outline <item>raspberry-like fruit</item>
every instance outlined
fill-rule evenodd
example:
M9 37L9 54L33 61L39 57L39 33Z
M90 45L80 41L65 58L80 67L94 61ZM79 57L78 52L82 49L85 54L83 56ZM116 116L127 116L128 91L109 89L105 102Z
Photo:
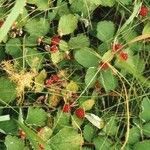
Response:
M51 45L59 45L60 41L61 40L59 36L53 36L51 40Z
M44 146L41 144L39 144L39 150L45 150Z
M55 45L53 45L50 47L50 51L53 53L57 52L58 51L58 47Z
M48 87L53 84L54 81L51 79L47 79L46 82L46 87Z
M128 58L128 53L126 52L121 52L119 55L120 59L126 61Z
M19 130L19 135L22 140L24 140L26 137L26 135L24 131L23 130Z
M70 104L64 104L62 111L65 113L69 113L71 110L71 108Z
M122 46L123 48L122 44L118 44L120 43L116 44L113 44L112 48L112 52L118 52L116 51L121 50Z
M142 17L148 16L147 15L149 11L147 7L146 6L142 6L139 13Z
M100 66L102 70L107 70L109 67L108 63L104 62L102 62L101 61Z
M85 112L83 108L78 108L77 110L76 108L75 114L78 118L83 119L85 116Z
M0 27L3 25L4 21L2 20L0 20Z
M51 77L54 82L56 82L61 79L56 75L52 75L52 77Z

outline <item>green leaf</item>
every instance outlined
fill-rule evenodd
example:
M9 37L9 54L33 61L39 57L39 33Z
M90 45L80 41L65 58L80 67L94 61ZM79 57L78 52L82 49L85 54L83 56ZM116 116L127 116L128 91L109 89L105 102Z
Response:
M115 3L116 0L99 0L101 1L101 5L104 6L112 7Z
M107 50L109 51L105 52L102 58L102 62L107 62L112 60L114 56L112 55L112 51L111 50Z
M7 148L7 150L24 150L25 149L24 145L24 141L20 139L15 136L7 135L5 139L5 144Z
M132 57L133 61L133 67L140 73L142 73L143 72L145 67L145 63L144 59L141 59L139 55L135 55Z
M150 121L148 124L147 122L144 126L143 124L142 130L144 135L148 137L150 137Z
M49 140L49 144L50 144L53 150L79 150L81 147L83 143L83 139L81 135L77 133L79 132L78 131L72 128L66 127L65 127L62 129L54 136Z
M88 69L85 76L85 82L86 86L91 87L93 87L96 81L97 77L97 72L98 72L97 68L93 67L92 67L88 68Z
M128 5L132 3L132 0L116 0L117 2L123 4L124 5Z
M50 146L45 142L40 138L42 137L40 137L32 130L28 127L22 123L17 121L18 124L21 129L26 133L27 137L32 145L33 149L35 150L39 149L39 144L42 144L44 146L45 150L51 150Z
M37 6L37 10L44 10L49 8L49 4L51 3L51 0L41 0L43 1L39 0L28 0L28 3L31 4L35 4Z
M74 32L75 29L77 28L78 18L72 14L67 14L69 15L64 15L60 18L58 28L58 32L60 36L66 35L71 33Z
M115 116L112 116L107 122L103 129L103 130L107 135L111 136L115 136L117 133L118 132L117 119Z
M135 62L135 58L137 57L136 55L134 59L134 57L129 55L129 57L127 61L123 61L119 59L117 59L117 61L115 63L116 66L122 69L128 73L132 74L136 79L142 83L142 85L149 88L150 86L150 80L144 77L139 71L138 66L137 64L136 65L137 59ZM141 71L143 64L144 66L143 62L144 64L143 59L140 63L142 64L139 65L140 67L140 71ZM139 64L139 61L138 63Z
M26 123L37 126L44 126L46 122L47 118L47 113L41 108L37 108L29 107L28 110L27 118L26 119Z
M15 121L11 119L8 121L0 122L0 131L1 129L0 133L1 131L5 134L16 134L18 131L18 127Z
M59 44L59 47L60 51L69 51L69 48L68 43L63 40L61 40Z
M97 38L104 42L108 42L109 41L113 38L115 31L115 26L113 22L109 21L100 21L99 23L98 21L97 28Z
M3 77L0 77L0 102L4 104L9 103L13 101L14 101L17 96L16 85L11 81L7 78Z
M45 70L43 69L35 78L35 92L41 92L44 88L44 82L47 76L47 74Z
M98 49L98 53L101 53L99 54L104 55L110 48L111 50L111 43L105 42L103 42L103 43L99 45Z
M26 51L26 61L30 67L34 70L38 70L37 71L42 67L43 58L43 54L39 52L39 51L35 49L27 48Z
M37 38L39 38L35 35L32 35L25 38L25 45L30 47L38 45L37 44Z
M102 71L100 73L100 77L98 78L100 82L104 88L106 92L108 92L112 90L115 90L116 86L117 88L118 83L116 78L113 74L112 70L108 69L110 70Z
M57 115L54 119L54 129L56 132L65 127L66 126L70 126L70 114L68 113L63 113L60 109L57 113Z
M87 1L79 0L73 0L70 2L71 6L71 10L76 13L82 14L83 17L86 18L88 17L89 13L93 12L101 3L101 0L85 0Z
M89 39L88 37L82 34L78 34L76 37L72 37L69 41L69 43L68 43L70 48L73 49L81 49L85 47L89 47L90 44Z
M99 59L96 52L92 49L90 48L85 48L75 51L75 58L77 62L85 67L97 67L99 63Z
M79 129L79 127L83 124L84 120L85 119L82 119L78 118L75 114L71 117L72 123L73 128L78 129Z
M66 15L70 13L68 6L68 3L63 1L62 1L58 4L60 5L57 5L56 11L59 16L61 16Z
M139 128L134 126L135 127L133 127L129 130L129 134L128 143L132 145L133 144L134 144L139 141L141 136Z
M84 126L83 135L85 140L89 142L91 142L94 137L96 133L96 131L94 127L95 126L90 125L92 124L88 124Z
M141 103L141 111L139 115L140 118L145 122L146 122L150 121L149 109L150 107L150 99L147 97L143 98L143 99Z
M92 150L92 148L86 147L82 147L82 150Z
M13 58L22 57L23 54L21 46L21 41L19 39L15 38L16 39L10 39L6 44L6 48L5 46L6 50L6 53L12 56Z
M144 141L136 143L133 147L133 150L143 150L144 149L145 150L149 150L150 146L150 140L144 140Z
M28 22L25 26L25 30L31 35L33 35L39 37L46 35L49 31L50 30L49 23L48 21L43 18L39 18L41 19L33 19Z
M144 27L142 34L149 34L150 32L150 21L148 21L146 25Z
M94 137L93 143L94 141L95 149L98 150L109 150L112 144L112 141L107 137L99 136L95 138Z

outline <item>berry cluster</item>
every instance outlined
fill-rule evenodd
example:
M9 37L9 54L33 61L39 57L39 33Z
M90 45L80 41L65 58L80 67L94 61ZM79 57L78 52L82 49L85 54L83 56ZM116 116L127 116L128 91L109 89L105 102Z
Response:
M85 112L83 108L78 108L75 110L75 114L79 119L83 119L85 116ZM71 111L72 105L68 104L64 104L62 111L65 113L70 113Z
M119 56L120 60L126 61L128 58L128 53L123 51L123 49L122 51L123 45L119 43L115 44L112 46L112 52L115 53L119 53Z
M60 77L59 79L58 75L53 75L48 79L46 81L46 87L49 87L53 84L58 82L59 80L60 82Z
M123 49L122 51L123 45L119 43L115 43L117 44L113 44L112 49L113 56L114 54L118 54L119 52L119 59L123 61L127 61L128 57L128 53L123 51ZM103 70L107 70L109 68L109 64L106 62L102 62L104 61L100 62L100 63L99 67Z
M59 36L53 36L51 40L51 43L50 52L54 53L58 51L58 46L60 42L60 40L61 40Z

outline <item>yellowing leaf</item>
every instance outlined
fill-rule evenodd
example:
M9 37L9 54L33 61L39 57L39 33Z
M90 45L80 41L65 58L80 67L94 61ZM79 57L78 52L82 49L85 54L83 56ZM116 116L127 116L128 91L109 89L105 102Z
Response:
M44 70L42 70L35 78L35 92L41 92L43 90L44 86L44 82L47 75L46 71Z
M67 85L66 90L68 90L70 92L77 92L79 87L76 82L72 81Z
M94 104L95 104L95 100L91 99L89 99L85 101L81 104L85 111L87 110L91 110Z

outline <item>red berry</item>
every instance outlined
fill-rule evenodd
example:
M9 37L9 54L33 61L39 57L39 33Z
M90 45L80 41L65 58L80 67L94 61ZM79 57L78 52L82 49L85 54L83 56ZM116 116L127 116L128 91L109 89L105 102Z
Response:
M80 108L76 109L75 113L78 118L83 119L85 116L85 112L83 108Z
M46 87L48 87L53 84L53 80L51 79L47 79L46 82Z
M120 59L126 61L128 58L128 53L124 52L121 52L119 55Z
M56 75L52 75L52 79L55 83L56 82L61 79Z
M26 135L24 131L23 130L19 130L19 135L22 140L24 140L26 137Z
M120 43L116 44L113 44L112 51L113 52L118 52L116 51L121 50L122 46L123 48L122 44L118 44Z
M139 13L142 17L148 16L147 15L149 11L147 7L146 6L142 6Z
M4 21L2 20L0 20L0 27L3 25Z
M51 41L51 45L59 45L60 41L61 40L59 36L56 36L52 37Z
M63 111L65 113L69 113L71 111L71 107L70 104L64 104L62 112Z
M102 69L103 70L107 70L109 67L108 63L104 62L102 62L101 61L100 66Z
M58 51L58 47L56 45L52 45L50 48L50 51L54 53Z
M41 144L39 144L39 150L45 150L44 146Z

